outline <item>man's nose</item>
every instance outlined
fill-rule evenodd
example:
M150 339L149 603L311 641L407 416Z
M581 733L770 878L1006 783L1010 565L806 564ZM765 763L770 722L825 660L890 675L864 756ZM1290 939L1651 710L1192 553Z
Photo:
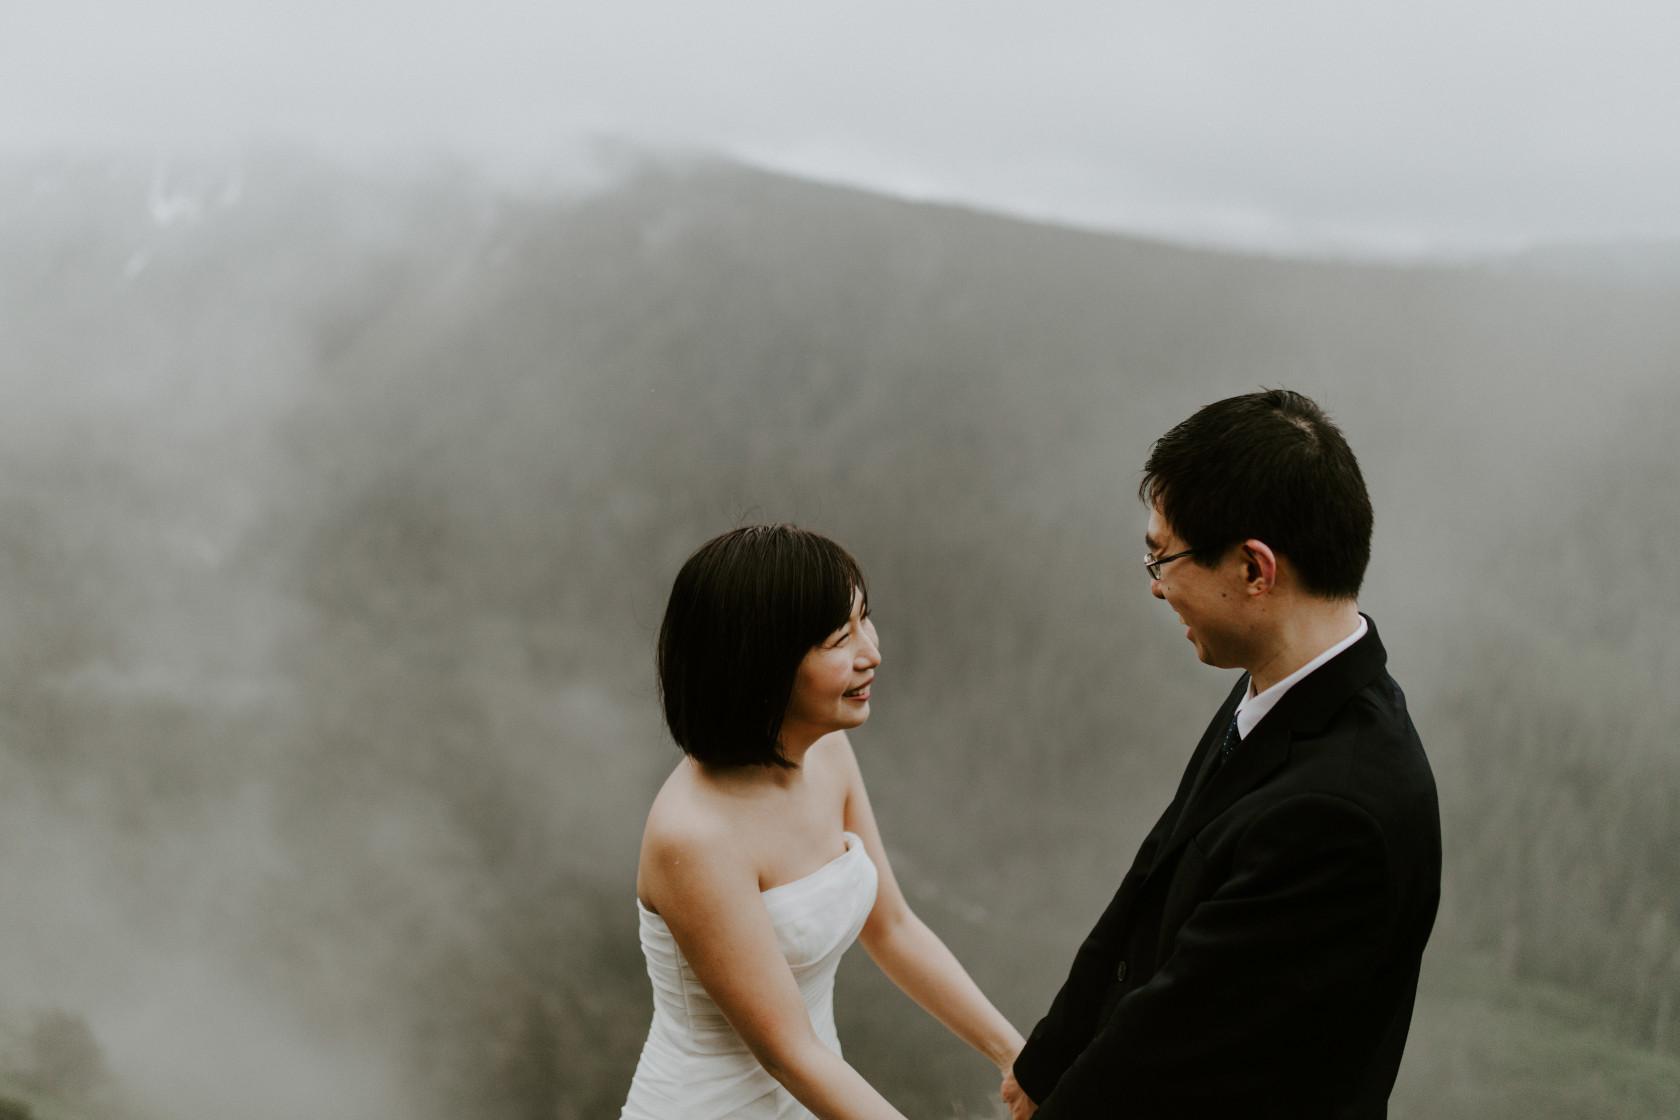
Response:
M1164 593L1160 579L1152 579L1150 585L1150 590L1153 597L1163 600L1165 599Z

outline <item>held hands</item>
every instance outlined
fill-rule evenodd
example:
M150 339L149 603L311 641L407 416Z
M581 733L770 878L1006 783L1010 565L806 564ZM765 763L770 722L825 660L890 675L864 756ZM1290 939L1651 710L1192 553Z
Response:
M1015 1079L1012 1065L1004 1069L1001 1093L1001 1099L1009 1107L1011 1120L1029 1120L1037 1110L1037 1106L1027 1095Z

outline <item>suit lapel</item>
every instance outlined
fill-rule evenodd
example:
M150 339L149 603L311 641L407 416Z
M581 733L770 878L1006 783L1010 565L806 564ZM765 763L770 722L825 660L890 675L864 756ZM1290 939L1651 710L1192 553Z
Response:
M1157 854L1154 862L1156 866L1241 797L1259 784L1287 760L1290 738L1287 729L1271 718L1275 712L1268 714L1186 806L1168 839Z
M1233 755L1206 782L1192 783L1193 796L1181 784L1178 819L1152 857L1151 871L1249 791L1257 787L1287 761L1294 732L1320 730L1351 696L1383 671L1387 655L1367 615L1368 632L1359 641L1294 685L1239 745ZM1216 739L1227 724L1249 681L1246 675L1200 743L1197 753L1203 764L1211 764L1206 752L1217 749Z
M1146 842L1154 850L1140 853L1138 863L1148 870L1153 870L1170 841L1176 835L1187 808L1201 791L1205 772L1221 744L1226 730L1247 687L1249 678L1245 672L1236 683L1205 730L1187 765L1174 798Z
M1153 871L1186 806L1194 796L1209 754L1217 751L1231 717L1247 686L1248 677L1245 673L1233 689L1204 733L1186 768L1174 797L1138 849L1131 867L1098 924L1097 931L1111 930L1127 922L1132 899Z

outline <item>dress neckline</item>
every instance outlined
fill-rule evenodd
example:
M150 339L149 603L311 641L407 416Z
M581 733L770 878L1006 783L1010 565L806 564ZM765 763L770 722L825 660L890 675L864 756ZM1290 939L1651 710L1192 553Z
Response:
M769 898L789 889L806 884L829 872L856 852L864 851L862 840L857 834L848 830L841 833L847 848L844 852L810 873L799 878L760 891L760 898ZM649 917L664 920L658 912L648 909L638 896L635 900L638 910Z
M862 851L862 841L858 835L849 831L842 832L846 848L844 852L805 876L760 891L761 897L767 897L788 889L807 883L838 865L855 851Z

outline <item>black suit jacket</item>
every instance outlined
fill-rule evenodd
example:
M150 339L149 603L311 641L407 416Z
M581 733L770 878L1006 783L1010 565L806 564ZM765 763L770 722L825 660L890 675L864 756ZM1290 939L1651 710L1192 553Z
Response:
M1220 768L1210 767L1249 678L1242 677L1203 735L1172 803L1147 838L1112 901L1076 955L1069 977L1014 1065L1018 1082L1040 1106L1039 1120L1109 1116L1140 1120L1194 1117L1384 1118L1410 1021L1421 957L1439 900L1441 846L1435 783L1400 689L1385 670L1386 656L1373 624L1360 640L1293 686Z

